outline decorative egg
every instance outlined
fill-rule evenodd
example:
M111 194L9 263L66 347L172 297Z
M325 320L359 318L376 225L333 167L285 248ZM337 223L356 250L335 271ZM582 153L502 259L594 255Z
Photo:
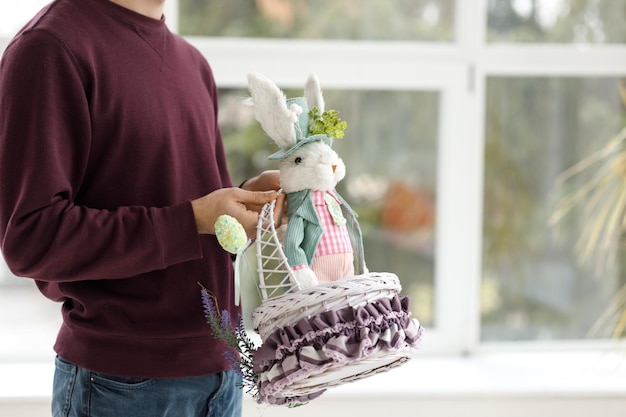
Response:
M215 224L215 232L219 243L228 252L235 254L242 252L248 245L248 237L242 225L238 220L231 216L225 214L219 216Z

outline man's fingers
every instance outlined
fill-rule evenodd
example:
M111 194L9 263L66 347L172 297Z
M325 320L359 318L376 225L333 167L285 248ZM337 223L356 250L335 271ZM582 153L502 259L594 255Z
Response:
M249 211L245 211L242 215L240 222L245 230L248 236L251 237L255 234L259 216L257 213Z
M246 208L245 212L241 214L244 217L240 220L246 229L251 227L255 227L258 220L259 213L263 205L275 199L277 195L277 191L256 192L244 191L239 200Z
M262 206L267 203L273 201L278 195L277 191L272 190L270 191L249 191L237 188L231 188L236 193L235 195L238 202L242 203L247 206Z
M284 194L280 194L277 198L276 203L274 210L274 223L276 228L280 227L282 223L283 219L283 217L285 214L285 203L286 199Z
M277 192L275 191L266 191L264 192L252 192L253 198L252 196L252 201L247 202L249 203L259 205L263 205L274 200L277 196Z

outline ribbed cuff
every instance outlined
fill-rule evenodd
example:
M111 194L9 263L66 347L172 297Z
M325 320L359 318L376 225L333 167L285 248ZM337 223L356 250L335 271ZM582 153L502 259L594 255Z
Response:
M162 252L163 267L165 267L194 259L198 259L202 257L202 251L198 232L191 203L192 202L188 201L177 205L163 208L153 209L154 222L157 227L158 238L161 244Z

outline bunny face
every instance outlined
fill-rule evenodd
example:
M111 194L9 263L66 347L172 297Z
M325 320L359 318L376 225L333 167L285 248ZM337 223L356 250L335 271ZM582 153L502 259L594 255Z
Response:
M286 193L290 193L308 189L319 191L328 191L334 189L337 183L345 177L346 169L342 160L334 150L329 146L321 141L317 141L304 146L282 159L279 166L280 172L281 186Z

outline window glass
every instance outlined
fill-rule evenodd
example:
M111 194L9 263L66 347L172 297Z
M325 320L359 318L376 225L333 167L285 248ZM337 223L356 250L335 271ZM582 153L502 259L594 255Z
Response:
M364 234L365 256L370 271L393 272L401 279L404 293L411 296L413 313L425 326L433 323L435 211L439 92L335 90L324 89L326 107L339 110L339 117L348 123L344 138L335 140L333 146L346 165L347 175L337 188L359 215L359 223ZM264 169L277 169L276 163L266 158L278 149L262 130L249 109L242 105L242 99L247 93L242 90L222 90L220 94L220 120L234 183L238 183ZM301 96L303 91L287 91L287 97Z
M553 340L608 337L615 329L626 304L623 297L616 305L612 300L626 282L626 255L624 233L617 233L607 240L594 238L596 231L619 230L623 218L611 219L606 210L619 206L619 197L625 189L626 139L601 159L562 174L571 167L606 146L626 125L624 80L616 78L524 78L490 77L487 82L482 303L481 340ZM585 189L591 192L563 216L562 202ZM584 206L588 200L598 204L592 210ZM588 189L584 188L594 179L602 179ZM612 224L618 229L603 229Z
M275 38L393 40L451 41L454 36L454 0L267 0L245 1L240 0L222 1L196 0L180 0L179 28L182 35Z
M43 7L51 1L49 0L21 0L19 1L7 1L2 3L2 11L0 14L0 36L11 37L16 34L19 29L25 24Z
M0 345L0 362L14 362L22 360L42 360L49 361L53 353L52 349L61 321L61 304L50 301L39 292L33 280L16 278L8 270L3 260L0 257L0 334L2 338Z
M488 39L493 42L529 42L562 43L591 43L595 44L614 43L624 43L626 39L626 0L488 0Z

